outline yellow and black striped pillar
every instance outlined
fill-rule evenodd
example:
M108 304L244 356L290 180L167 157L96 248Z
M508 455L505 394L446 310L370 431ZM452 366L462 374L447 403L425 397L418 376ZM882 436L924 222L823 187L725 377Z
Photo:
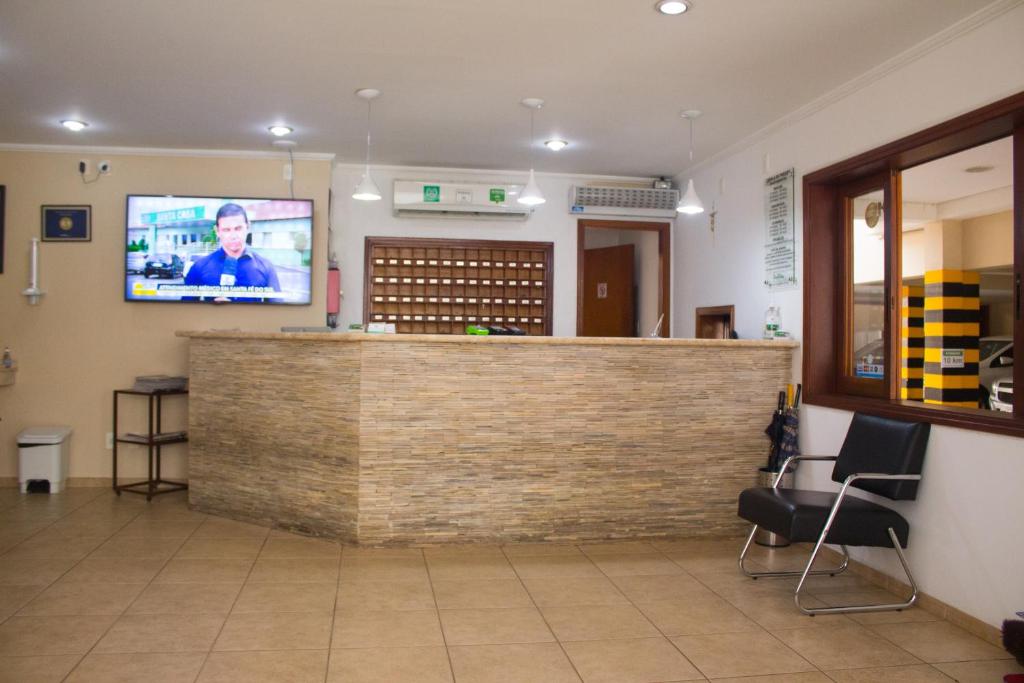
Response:
M925 337L924 366L924 403L964 407L977 407L979 398L979 379L978 375L980 320L980 280L977 272L956 270L933 270L925 273L924 329Z
M925 309L925 288L921 286L902 286L901 381L900 388L901 400L924 400L924 369L925 347L924 321Z

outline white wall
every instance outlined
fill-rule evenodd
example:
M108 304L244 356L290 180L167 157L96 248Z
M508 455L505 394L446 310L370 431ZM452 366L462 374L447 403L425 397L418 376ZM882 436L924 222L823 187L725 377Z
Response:
M674 270L683 274L678 280L674 314L678 331L691 332L695 307L735 303L739 335L755 336L771 296L763 285L763 180L769 175L794 166L798 180L796 209L798 273L802 273L800 176L1024 90L1024 6L1019 5L990 21L942 43L910 62L889 64L858 89L784 125L739 151L696 169L695 187L708 208L714 200L718 212L716 244L707 230L707 215L679 218ZM1024 585L1019 559L1024 555L1024 499L1019 488L1024 479L1024 440L941 427L933 429L927 455L924 480L918 501L899 506L912 522L910 559L923 591L994 626L1024 606ZM804 408L802 444L805 452L836 454L852 415L812 406ZM782 326L799 337L802 329L802 288L773 295L782 308ZM898 576L887 551L857 549L854 558ZM811 468L798 476L800 486L831 487L826 468ZM702 125L714 125L714 112L706 112Z
M362 321L364 242L366 236L537 241L554 243L553 286L553 336L575 336L576 324L577 236L577 216L569 214L569 190L572 185L617 181L650 182L639 178L578 177L556 174L537 174L537 181L548 202L538 207L527 221L516 221L474 219L397 218L392 213L392 189L394 179L451 181L466 180L477 182L526 182L525 173L491 171L386 167L374 167L373 176L383 194L382 201L364 202L351 199L352 190L360 180L363 167L340 164L335 167L333 180L332 243L342 270L343 298L339 325Z

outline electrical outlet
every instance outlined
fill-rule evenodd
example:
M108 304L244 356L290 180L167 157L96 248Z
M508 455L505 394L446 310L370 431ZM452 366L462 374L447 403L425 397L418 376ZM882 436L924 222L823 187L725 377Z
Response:
M105 439L105 446L107 450L112 450L114 443L114 433L108 432Z
M78 170L81 175L88 175L91 171L91 164L89 160L85 159L80 159L78 163Z
M104 160L97 163L97 170L100 175L109 175L111 172L111 162Z
M283 167L283 180L289 181L293 179L293 167L291 163L286 163Z

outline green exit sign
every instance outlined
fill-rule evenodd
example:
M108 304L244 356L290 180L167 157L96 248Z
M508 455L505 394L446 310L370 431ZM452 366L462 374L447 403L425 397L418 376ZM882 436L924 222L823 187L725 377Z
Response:
M499 204L506 202L506 193L505 189L501 188L491 188L489 191L489 196L490 202Z
M428 203L440 203L440 185L423 185L423 202Z

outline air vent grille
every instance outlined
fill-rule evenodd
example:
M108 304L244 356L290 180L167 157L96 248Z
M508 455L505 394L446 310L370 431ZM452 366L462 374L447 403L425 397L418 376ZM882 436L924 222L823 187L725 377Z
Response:
M576 186L574 205L586 207L613 207L625 209L649 209L669 211L674 211L679 201L679 191L675 189L631 188L610 187Z

